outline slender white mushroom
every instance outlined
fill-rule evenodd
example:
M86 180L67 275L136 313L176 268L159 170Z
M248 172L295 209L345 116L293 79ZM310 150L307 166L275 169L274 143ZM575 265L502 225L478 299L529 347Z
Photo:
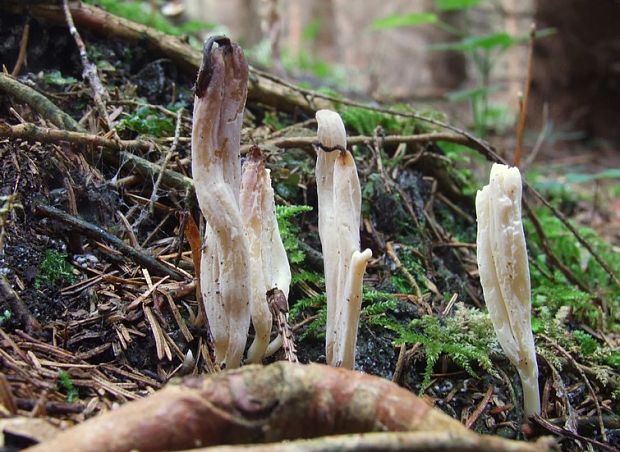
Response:
M524 411L527 416L540 412L540 401L538 379L538 372L533 335L531 327L531 307L530 278L525 237L523 229L521 210L522 182L520 173L517 168L499 164L494 164L491 170L489 184L476 194L476 207L478 227L477 238L477 257L481 282L487 307L499 342L506 355L518 371L522 382L524 398Z
M201 260L201 288L210 330L214 341L216 359L230 368L238 367L245 347L250 320L250 285L248 265L250 255L248 240L244 232L239 203L241 171L239 158L240 144L240 134L247 91L248 67L240 47L225 38L210 38L205 44L202 64L198 74L194 104L192 138L192 170L198 202L202 212L207 221L206 238Z
M267 292L276 288L282 291L287 300L291 278L290 267L280 235L275 214L275 201L269 171L265 167L259 148L252 148L243 167L240 199L241 211L244 221L244 227L249 240L250 252L250 275L251 297L250 302L252 322L255 330L255 338L248 351L247 358L249 362L259 363L266 354L273 322L267 299Z
M323 250L327 305L326 344L326 359L328 364L350 368L354 366L357 332L362 299L362 281L367 263L373 253L368 249L360 253L360 239L359 235L361 204L361 190L354 160L350 152L346 150L346 132L341 118L335 111L321 110L316 113L318 125L318 137L316 173L319 214L319 233Z

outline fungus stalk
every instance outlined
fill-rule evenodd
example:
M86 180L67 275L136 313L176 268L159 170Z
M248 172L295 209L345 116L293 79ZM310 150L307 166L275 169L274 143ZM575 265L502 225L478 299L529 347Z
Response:
M246 344L250 318L250 301L249 243L244 231L239 202L241 172L239 156L240 152L240 134L247 91L248 67L240 47L225 38L210 38L205 44L202 63L197 78L194 104L192 138L192 170L198 202L207 224L201 262L201 288L210 329L214 342L216 359L230 368L238 367Z
M531 307L530 278L526 245L521 216L522 181L519 170L505 165L494 164L491 170L489 184L476 194L476 209L478 225L477 242L477 258L484 297L498 340L507 357L518 370L522 383L524 398L524 410L526 417L540 412L540 403L537 366L533 334L531 327Z
M343 122L337 113L327 110L321 110L316 113L318 125L318 137L316 173L319 213L319 233L323 252L327 302L326 357L328 364L352 369L354 365L358 325L361 307L363 277L368 261L372 255L370 248L360 252L360 238L359 233L361 214L361 191L355 163L351 153L346 150L346 134Z
M244 226L249 241L250 259L250 278L251 296L250 301L251 317L255 332L255 338L248 351L247 360L258 364L267 353L273 320L266 294L276 288L284 294L285 305L288 296L291 279L291 273L285 249L279 233L275 212L274 192L271 185L270 172L265 167L264 161L258 148L253 146L244 165L241 186L240 203ZM276 339L270 349L281 347L282 340ZM282 307L287 310L287 306Z

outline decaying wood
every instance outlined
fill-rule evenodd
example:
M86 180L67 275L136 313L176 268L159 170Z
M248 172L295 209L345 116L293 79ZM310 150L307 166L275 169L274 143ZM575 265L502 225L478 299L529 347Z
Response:
M192 378L170 385L147 398L126 404L117 410L92 419L66 431L51 440L27 450L31 452L53 451L145 451L178 450L226 444L250 444L367 432L426 432L426 444L432 444L432 437L436 435L444 449L461 444L465 450L472 450L474 444L486 450L547 450L548 443L529 444L478 435L408 391L386 380L366 374L316 364L306 365L278 362L269 366L247 366L240 369L226 371L209 377Z

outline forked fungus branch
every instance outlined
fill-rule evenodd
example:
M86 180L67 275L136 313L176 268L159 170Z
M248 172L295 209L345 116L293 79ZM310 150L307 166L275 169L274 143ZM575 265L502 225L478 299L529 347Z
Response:
M318 137L316 173L319 213L319 233L323 250L327 303L326 346L326 358L328 364L353 369L358 325L362 299L362 281L366 266L372 254L369 248L360 253L360 234L361 190L354 160L351 153L346 150L346 132L341 118L337 113L329 110L319 110L316 114L318 125Z

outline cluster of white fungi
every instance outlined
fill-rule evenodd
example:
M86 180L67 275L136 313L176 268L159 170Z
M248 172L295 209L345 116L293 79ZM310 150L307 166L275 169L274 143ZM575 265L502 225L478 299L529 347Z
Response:
M254 339L246 354L246 362L259 363L286 342L279 336L272 339L273 312L268 296L277 290L287 300L291 277L291 272L276 220L274 197L269 171L258 148L252 148L242 168L240 154L240 136L247 91L248 67L240 47L225 38L212 38L205 43L203 59L196 85L192 138L192 168L198 202L206 223L199 282L217 362L229 368L238 367L242 362L251 322L254 330ZM327 303L326 362L334 366L354 368L357 332L362 300L362 282L367 264L372 254L369 249L360 251L361 191L354 158L346 146L346 133L342 119L335 111L321 110L316 113L318 129L316 172L320 239L323 253ZM477 250L481 281L487 306L501 346L509 359L517 367L523 384L526 415L540 411L536 358L530 322L530 285L526 246L521 219L521 176L518 169L495 164L491 172L490 183L478 192L476 203L478 222Z

